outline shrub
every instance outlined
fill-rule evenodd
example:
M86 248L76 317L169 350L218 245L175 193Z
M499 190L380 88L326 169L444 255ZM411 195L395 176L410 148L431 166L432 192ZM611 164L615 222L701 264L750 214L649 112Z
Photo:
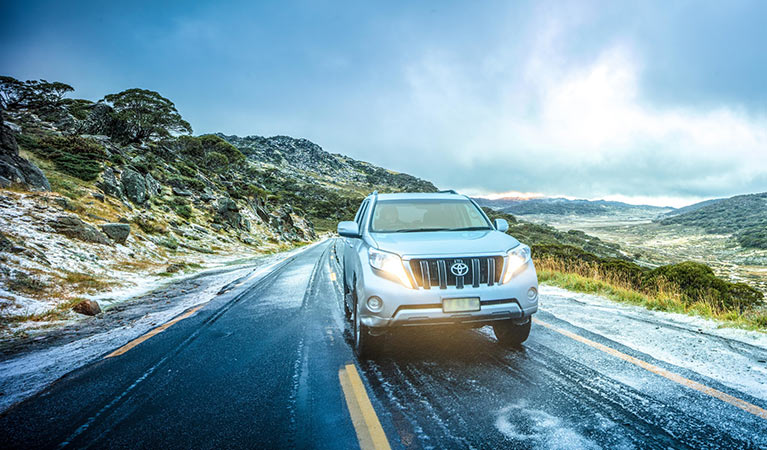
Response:
M185 135L183 135L178 138L178 141L181 147L181 151L186 154L195 158L200 158L204 157L205 153L202 145L202 141L198 138Z
M179 245L178 241L173 237L169 236L159 241L158 244L171 250L177 250Z
M226 156L228 163L239 163L245 160L245 156L237 148L218 136L214 135L204 135L199 137L199 138L206 154L214 152L220 153Z
M186 200L180 197L174 197L170 202L171 205L176 214L185 219L191 219L193 210Z
M181 162L176 165L177 169L178 169L182 176L189 177L196 177L198 173L198 169L195 167L193 165Z
M57 168L63 172L86 181L94 181L102 171L102 163L106 158L106 152L102 146L91 140L76 136L46 136L38 141L33 151L41 156L52 160Z
M181 217L188 220L192 217L192 208L188 205L178 205L174 207L175 212Z
M185 176L171 176L166 179L167 184L177 188L185 189L187 188L192 189L198 191L203 191L205 188L205 183L197 178L193 178Z
M690 261L681 263L662 266L650 271L645 277L643 281L645 289L654 290L664 280L678 288L687 304L697 302L708 303L718 310L736 309L739 311L756 306L762 302L763 294L757 290L743 283L731 283L717 277L711 268L703 264Z
M141 216L137 216L132 220L143 232L150 234L159 233L163 234L168 232L164 225L152 218L145 217Z
M214 151L209 153L206 157L206 166L210 169L214 171L219 172L223 171L229 164L229 161L225 154L218 152Z

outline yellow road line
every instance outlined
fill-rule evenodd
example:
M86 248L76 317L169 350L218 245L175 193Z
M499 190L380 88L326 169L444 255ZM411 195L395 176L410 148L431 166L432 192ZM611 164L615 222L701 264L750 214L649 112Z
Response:
M533 319L536 324L543 326L582 343L624 360L677 383L711 396L719 399L752 414L767 420L767 410L713 388L707 386L686 378L662 368L646 362L571 332L554 326L538 319Z
M362 450L373 449L391 449L388 440L367 394L361 379L354 365L350 363L339 371L339 378L353 424Z
M193 308L180 315L168 322L158 327L151 330L145 334L133 340L109 354L104 357L104 359L118 356L123 354L145 341L170 327L176 323L191 316L203 307L205 305L200 305Z
M334 272L330 272L330 275L331 281L336 281L336 273Z

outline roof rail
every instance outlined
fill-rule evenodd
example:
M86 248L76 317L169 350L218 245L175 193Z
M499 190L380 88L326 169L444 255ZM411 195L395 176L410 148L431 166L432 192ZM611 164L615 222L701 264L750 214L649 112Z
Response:
M437 192L439 193L449 193L459 195L456 191L452 189L447 189L449 190L441 190Z

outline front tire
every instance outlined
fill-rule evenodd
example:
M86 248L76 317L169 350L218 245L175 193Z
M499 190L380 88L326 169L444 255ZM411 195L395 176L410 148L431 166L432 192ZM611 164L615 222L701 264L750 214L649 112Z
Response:
M372 358L377 354L379 341L380 337L369 334L368 327L361 322L359 311L359 306L357 301L356 294L353 294L353 333L355 352L360 359L368 359Z
M500 321L493 324L493 329L499 344L505 347L519 347L529 336L532 322L529 318L525 324L518 324L511 320Z

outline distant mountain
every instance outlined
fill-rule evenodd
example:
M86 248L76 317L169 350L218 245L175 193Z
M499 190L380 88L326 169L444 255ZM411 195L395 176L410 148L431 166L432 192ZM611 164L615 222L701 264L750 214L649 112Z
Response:
M713 199L707 200L690 205L672 210L663 215L667 217L675 216L694 211L725 199Z
M658 220L663 225L675 224L700 227L710 233L733 234L741 246L745 247L767 249L767 192L752 194L740 195L725 199L715 200L686 212Z
M478 204L511 214L522 215L546 214L553 215L586 215L590 216L618 214L628 214L659 215L674 210L669 207L659 207L647 205L634 205L615 201L597 200L593 201L580 199L572 200L564 198L535 198L531 199L507 198L493 200L481 198L475 198Z

